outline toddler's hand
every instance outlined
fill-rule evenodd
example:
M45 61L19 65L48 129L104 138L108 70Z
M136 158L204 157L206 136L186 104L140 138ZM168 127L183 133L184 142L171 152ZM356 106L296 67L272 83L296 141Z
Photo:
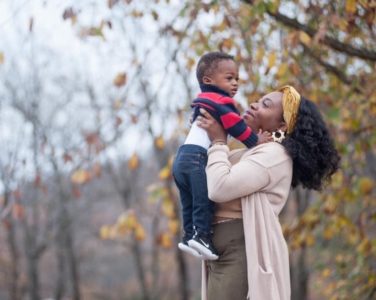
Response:
M273 141L271 133L267 132L269 131L264 131L264 132L260 129L257 135L258 136L258 140L257 145L268 142Z

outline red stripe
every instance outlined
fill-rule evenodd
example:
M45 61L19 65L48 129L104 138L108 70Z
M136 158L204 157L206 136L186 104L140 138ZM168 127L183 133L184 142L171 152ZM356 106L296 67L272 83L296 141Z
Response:
M241 117L237 114L233 112L228 112L230 113L225 114L220 117L223 125L224 129L227 129L232 127L240 121Z
M198 104L194 104L194 106L196 106L203 107L212 111L216 110L215 109L209 105L204 103L200 103Z
M251 130L248 126L247 129L239 136L235 138L239 140L239 141L243 141L247 139L251 134Z
M235 103L234 99L233 99L229 97L223 96L219 94L215 93L206 92L204 93L200 93L198 96L198 98L202 98L211 100L219 104L233 104Z

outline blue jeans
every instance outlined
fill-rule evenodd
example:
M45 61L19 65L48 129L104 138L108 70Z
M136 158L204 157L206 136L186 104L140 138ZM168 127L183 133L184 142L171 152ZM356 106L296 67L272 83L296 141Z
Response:
M201 146L186 144L180 147L173 164L173 175L177 186L179 190L182 207L183 226L185 234L185 238L192 238L195 229L200 235L204 235L210 237L212 231L211 226L214 210L214 203L208 199L207 180L205 170L207 163L207 150Z

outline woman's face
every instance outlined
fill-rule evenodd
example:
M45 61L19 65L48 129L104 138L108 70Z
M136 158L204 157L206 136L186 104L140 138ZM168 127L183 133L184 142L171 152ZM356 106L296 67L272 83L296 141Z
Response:
M272 132L280 129L285 131L285 124L283 120L282 95L284 95L280 92L273 92L264 96L255 103L250 104L249 108L244 115L244 119L248 126L250 127L257 133L259 129L266 131Z

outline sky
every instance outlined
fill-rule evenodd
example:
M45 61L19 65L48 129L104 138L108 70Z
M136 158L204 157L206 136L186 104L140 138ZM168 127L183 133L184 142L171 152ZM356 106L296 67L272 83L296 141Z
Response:
M4 63L0 65L0 146L0 163L4 165L9 162L9 154L15 152L27 162L18 168L18 177L33 176L34 172L30 150L32 126L21 114L10 106L10 95L5 86L5 81L14 86L18 97L26 108L32 102L35 89L40 88L41 96L36 101L40 107L41 119L55 129L54 134L49 137L55 145L63 145L59 151L63 151L64 146L79 146L82 141L77 136L96 127L97 119L91 105L93 99L87 95L87 85L93 87L96 103L102 107L101 113L102 126L109 138L113 134L112 125L105 121L110 118L112 103L116 97L126 97L118 115L124 119L122 138L99 159L103 161L125 159L137 151L138 155L146 155L152 142L144 133L145 127L138 124L130 125L128 113L142 101L134 81L119 89L113 86L113 80L119 72L126 72L130 79L136 70L129 48L130 41L135 43L139 59L145 66L144 70L150 78L152 92L159 91L155 104L170 109L170 105L184 105L186 99L170 103L166 100L170 85L179 85L176 81L164 77L167 60L163 55L173 51L173 46L158 38L158 29L147 16L138 22L124 16L124 9L109 9L106 1L98 0L62 1L52 0L46 1L0 0L0 51L4 58ZM98 25L102 19L111 19L113 29L104 28L105 38L95 37L80 38L80 31L86 26ZM177 127L172 123L162 128L161 119L157 116L151 121L157 133L171 134ZM71 6L80 13L76 24L62 18L63 11ZM174 15L160 5L160 22L169 22ZM135 2L133 9L141 8L147 1ZM41 163L47 173L50 167L48 160ZM31 20L33 25L31 33L29 28ZM38 79L43 84L38 88ZM180 91L176 92L178 100ZM181 4L175 1L178 8Z

